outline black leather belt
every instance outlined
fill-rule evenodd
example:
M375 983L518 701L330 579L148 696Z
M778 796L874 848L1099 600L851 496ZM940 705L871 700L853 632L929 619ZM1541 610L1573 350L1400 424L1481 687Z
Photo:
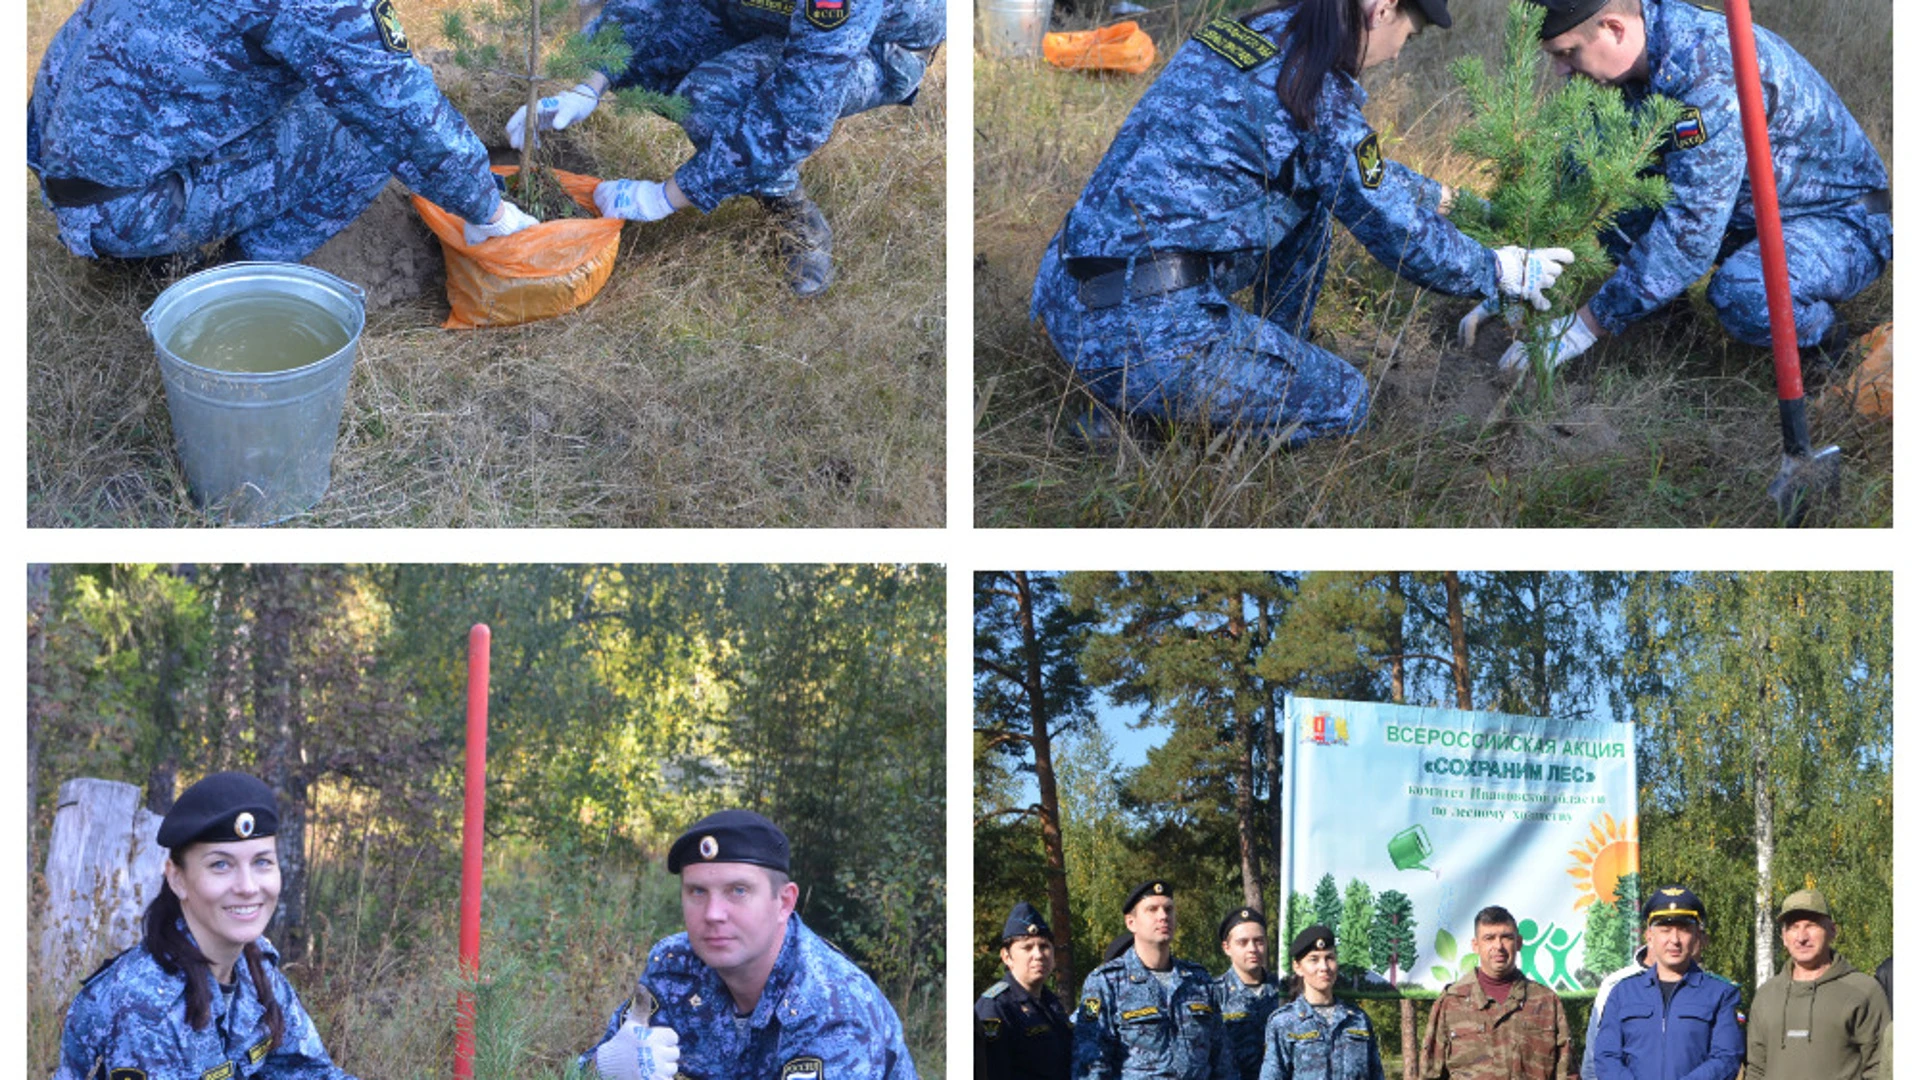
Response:
M1860 196L1854 202L1863 208L1870 214L1890 214L1892 209L1891 193L1886 188Z
M1092 311L1116 306L1127 300L1151 297L1199 285L1211 277L1211 261L1207 255L1185 252L1158 252L1133 261L1129 276L1127 260L1106 258L1077 258L1065 260L1066 269L1078 282L1077 296L1081 305Z
M42 176L41 185L48 198L56 207L67 208L86 207L100 204L130 194L146 190L145 188L112 187L81 178L63 178Z

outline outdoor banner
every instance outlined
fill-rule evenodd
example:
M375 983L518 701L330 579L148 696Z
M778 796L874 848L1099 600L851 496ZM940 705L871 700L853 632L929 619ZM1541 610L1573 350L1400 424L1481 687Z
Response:
M1430 996L1473 969L1473 915L1488 904L1505 907L1516 917L1522 940L1520 965L1527 975L1565 995L1589 994L1604 975L1627 963L1636 942L1638 891L1637 783L1631 723L1551 720L1484 712L1295 698L1288 701L1281 880L1291 933L1317 922L1335 929L1342 988L1362 996Z

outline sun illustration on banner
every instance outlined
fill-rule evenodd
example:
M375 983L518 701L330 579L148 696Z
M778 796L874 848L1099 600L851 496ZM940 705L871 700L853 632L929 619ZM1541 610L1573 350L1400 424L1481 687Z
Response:
M1624 823L1603 812L1598 821L1591 824L1589 836L1568 852L1576 861L1568 871L1581 891L1573 910L1584 910L1596 901L1612 902L1617 899L1617 884L1622 875L1639 871L1639 851L1637 835L1637 818L1629 818Z

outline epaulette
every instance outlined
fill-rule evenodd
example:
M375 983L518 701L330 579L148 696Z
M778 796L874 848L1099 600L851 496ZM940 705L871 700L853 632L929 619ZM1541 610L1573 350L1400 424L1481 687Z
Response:
M82 981L83 988L99 977L122 957L140 947L137 945L114 954L106 959L90 974Z
M1224 58L1238 70L1247 71L1277 56L1279 50L1273 41L1234 18L1227 16L1219 16L1205 24L1192 35L1193 40Z
M980 997L988 999L996 998L1007 989L1008 985L1005 980L1000 980L987 989Z

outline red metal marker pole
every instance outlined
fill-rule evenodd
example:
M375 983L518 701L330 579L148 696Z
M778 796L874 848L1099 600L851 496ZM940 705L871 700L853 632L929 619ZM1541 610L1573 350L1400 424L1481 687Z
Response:
M1749 0L1727 0L1725 7L1767 301L1783 442L1783 464L1769 489L1787 525L1798 525L1812 491L1837 479L1839 448L1831 446L1814 455L1810 443L1801 370L1766 117Z
M482 882L482 844L484 821L487 714L490 656L490 630L485 624L475 624L469 634L465 795L459 948L461 975L469 980L478 978ZM463 991L459 996L456 1026L455 1080L472 1080L475 1048L475 1004L471 994Z

